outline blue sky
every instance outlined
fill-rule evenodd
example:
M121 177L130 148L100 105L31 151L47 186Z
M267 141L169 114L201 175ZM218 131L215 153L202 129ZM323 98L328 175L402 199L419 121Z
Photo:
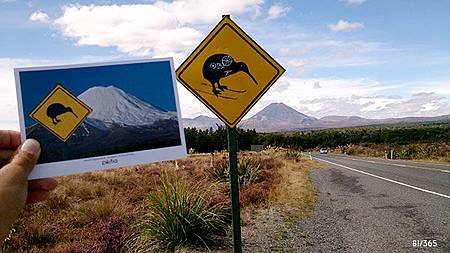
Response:
M173 89L172 76L170 70L170 63L167 61L158 62L120 65L91 67L51 70L27 71L22 72L20 76L24 111L24 115L28 115L51 91L55 87L56 83L60 83L75 96L79 95L92 87L99 86L106 87L112 85L136 97L145 102L169 111L176 111L176 107ZM36 123L30 117L25 117L26 126Z
M174 57L176 65L180 64L221 18L221 14L229 13L237 23L286 68L287 72L255 106L250 112L248 117L272 102L282 102L306 114L317 117L332 115L355 115L370 118L441 115L450 113L450 2L443 0L423 1L351 0L282 1L256 0L215 0L117 1L28 1L0 0L0 106L7 109L0 112L0 128L17 128L17 114L12 67L64 64L156 57ZM208 110L183 88L179 86L181 109L184 117L194 117L201 114L212 115Z

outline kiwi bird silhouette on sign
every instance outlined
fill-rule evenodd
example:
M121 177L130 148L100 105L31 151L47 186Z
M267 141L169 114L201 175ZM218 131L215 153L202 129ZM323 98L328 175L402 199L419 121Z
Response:
M234 90L230 89L226 86L220 84L220 80L225 77L235 74L239 72L243 72L247 74L253 81L257 86L258 82L250 72L248 67L246 63L242 62L236 62L230 55L226 54L215 54L207 58L203 65L203 75L205 79L209 81L212 87L212 92L216 97L224 91L227 90L241 93L246 91L244 90Z
M47 116L51 119L54 125L57 125L61 120L57 118L58 116L68 112L71 112L77 119L78 117L73 111L71 107L67 107L59 103L54 103L49 106L48 107L46 113L47 111Z

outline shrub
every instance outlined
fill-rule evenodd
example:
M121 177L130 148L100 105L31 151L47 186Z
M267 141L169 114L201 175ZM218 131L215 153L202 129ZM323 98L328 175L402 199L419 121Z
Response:
M24 251L28 252L34 248L51 248L57 243L58 239L58 233L56 229L48 224L44 224L40 222L30 224L26 229L22 228L13 230L14 232L9 236L5 242L4 249L8 252L17 252Z
M302 154L298 151L293 149L287 149L285 153L285 158L290 159L300 159L301 155Z
M229 173L230 173L229 169L229 165L227 160L220 160L220 161L216 163L209 169L207 171L211 179L220 182L227 182L229 179Z
M252 159L246 158L248 159L244 159L240 162L239 162L237 170L238 170L239 182L242 185L247 185L258 180L261 174L260 163L258 160Z
M105 220L96 225L96 230L100 231L96 234L95 238L98 244L96 252L119 252L123 245L125 233L127 228L127 223L121 218L115 217L111 217Z
M260 183L256 183L242 188L240 198L240 202L242 206L246 206L250 204L259 205L257 204L265 203L266 200L270 191L270 187L268 183L264 182Z
M256 181L260 178L261 172L261 162L258 160L250 158L243 158L238 164L237 168L239 183L242 185L246 185ZM221 160L208 170L211 179L215 180L219 182L228 182L230 177L230 170L229 165L227 160Z
M140 225L143 229L142 236L151 240L157 245L166 249L172 249L176 246L185 244L200 245L208 246L213 240L214 236L225 234L228 226L228 217L225 212L225 208L220 204L208 206L208 199L211 194L211 189L207 188L200 183L192 184L180 177L176 175L169 178L168 173L163 173L161 180L161 186L159 190L149 195L148 202L148 213L144 218Z

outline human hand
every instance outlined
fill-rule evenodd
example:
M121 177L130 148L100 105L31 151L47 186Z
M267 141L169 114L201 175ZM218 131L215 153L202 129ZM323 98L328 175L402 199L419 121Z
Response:
M0 131L0 244L8 234L11 227L16 220L26 204L34 203L45 200L49 197L49 192L58 186L56 180L52 178L40 179L28 181L28 176L34 167L40 155L40 146L38 142L31 139L26 141L20 146L21 141L19 132L9 131Z

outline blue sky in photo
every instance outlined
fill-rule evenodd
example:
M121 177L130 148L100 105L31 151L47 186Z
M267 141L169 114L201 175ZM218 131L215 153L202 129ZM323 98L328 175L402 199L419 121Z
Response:
M76 96L77 96L92 87L99 86L106 87L112 85L141 100L169 111L176 111L176 105L173 88L170 64L167 60L158 62L104 66L51 70L27 71L21 72L21 88L25 115L27 115L50 93L57 83L61 83L63 87ZM26 125L28 126L35 123L30 117L25 117Z
M215 0L189 0L95 1L38 1L0 0L0 105L8 109L0 113L0 128L11 126L11 122L17 120L17 113L12 68L17 67L99 62L159 57L174 57L176 68L220 20L222 14L227 14L267 51L287 69L286 73L255 106L249 113L247 118L272 102L283 102L301 112L318 118L331 115L359 116L369 118L379 118L417 116L432 116L450 114L450 2L446 0L417 0L413 1L391 0ZM203 114L211 116L209 110L179 84L180 104L183 117L193 117Z

